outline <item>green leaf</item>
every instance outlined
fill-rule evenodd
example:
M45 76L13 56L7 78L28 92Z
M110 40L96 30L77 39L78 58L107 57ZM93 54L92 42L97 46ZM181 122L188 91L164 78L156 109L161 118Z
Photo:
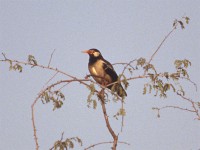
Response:
M120 83L120 79L123 84L125 88L125 90L128 88L129 84L125 75L124 74L120 74L118 78L118 82ZM123 77L123 80L121 80L121 77ZM118 87L117 86L117 88L118 88ZM121 89L121 88L120 87L120 89ZM117 90L116 89L116 91L117 91ZM123 91L122 90L122 92L123 92Z
M37 62L34 56L32 55L28 55L28 62L34 65L37 65Z
M145 62L146 64L146 59L141 57L141 59L140 57L137 61L137 66L142 66L140 67L144 66Z
M175 93L176 91L175 87L171 84L170 85L172 88Z
M96 109L97 105L97 104L96 100L93 100L93 109Z
M126 115L126 112L124 108L120 108L119 113L119 115L124 116Z
M47 102L51 101L50 100L49 96L47 92L44 93L45 101Z
M197 102L197 104L200 110L200 102Z
M189 17L185 17L185 20L188 25L189 23L190 18Z
M151 93L152 89L152 85L149 85L149 93Z
M145 95L147 90L146 86L144 86L143 91L143 95Z
M179 25L180 24L182 29L184 29L185 28L183 22L182 21L178 21Z
M163 89L162 81L160 80L158 80L157 83L159 88L162 89Z
M82 146L82 140L78 137L76 137L77 140L80 145Z
M163 88L164 93L165 92L169 90L170 90L170 84L168 84L166 83Z
M178 73L174 73L170 74L170 77L174 80L178 80L180 77L180 73L176 72Z
M177 69L182 65L182 61L180 60L175 60L174 64L175 64L176 69Z
M177 28L176 27L177 23L177 19L175 19L173 23L173 27Z
M12 62L13 61L9 60L10 65L9 70L10 72L12 70L13 66L12 67Z
M69 148L74 148L74 144L73 143L70 139L69 141Z
M191 62L189 60L185 59L184 58L183 63L185 68L186 68L190 65L191 67Z
M165 75L166 79L169 79L169 73L168 72L164 72L164 77Z
M152 81L155 81L154 76L154 74L148 73L149 76Z

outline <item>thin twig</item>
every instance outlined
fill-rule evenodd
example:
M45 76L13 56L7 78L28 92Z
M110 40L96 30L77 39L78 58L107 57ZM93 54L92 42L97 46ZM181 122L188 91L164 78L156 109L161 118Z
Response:
M132 63L137 60L135 59L133 60L132 60L128 63L126 65L123 70L121 74L125 74L124 73L128 66L130 66L134 69L131 64Z
M151 56L147 64L150 64L156 54L160 49L161 47L168 38L173 32L176 28L176 26L173 27L173 28L165 37L161 42L158 47L155 51ZM144 73L145 76L146 74L147 70L145 70Z
M85 150L89 150L89 149L99 145L106 144L112 144L114 142L112 141L108 142L102 142L95 144L92 145L84 149ZM122 144L131 145L129 143L121 141L118 141L118 143Z
M187 98L181 94L177 92L177 96L178 95L181 97L183 97L181 98L191 103L193 109L198 118L196 119L200 120L200 115L198 109L197 107L196 109L195 102L194 101L188 98Z
M124 116L126 115L122 114L121 117L122 115L121 126L121 133L123 131L124 121ZM122 108L124 112L124 100L122 98L121 105L121 110Z
M47 84L48 86L48 84L58 73L57 71L45 84L43 87L44 88Z
M133 60L132 60L127 63L121 63L123 62L119 63L114 63L111 65L127 65L123 68L125 69L121 72L123 72L122 75L128 66L132 68L134 70L136 69L130 64L132 63L137 60L135 59Z
M150 58L150 61L149 59L148 64L150 64L150 63L156 54L159 50L163 44L167 39L173 32L176 28L174 26L173 29L167 34L158 47L155 51Z
M50 61L49 59L48 67L49 67L54 53L55 52L55 48L51 54Z
M39 146L38 141L37 132L35 122L34 109L35 104L36 104L39 99L41 95L40 93L37 98L36 98L31 106L32 116L32 123L34 134L34 139L36 147L36 150L39 150Z
M189 82L193 84L196 90L197 92L198 90L198 88L196 83L190 79L185 77L179 77L182 79L188 80Z
M2 53L3 56L6 61L7 59L5 53Z

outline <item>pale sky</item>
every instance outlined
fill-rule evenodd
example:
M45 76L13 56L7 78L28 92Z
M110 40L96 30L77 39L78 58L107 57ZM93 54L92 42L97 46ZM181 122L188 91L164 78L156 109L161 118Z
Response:
M112 63L121 62L128 62L131 60L142 57L149 59L160 43L166 35L172 28L172 24L175 19L187 15L191 20L185 30L177 29L163 45L152 62L157 68L159 72L167 71L174 72L173 64L175 59L188 59L193 63L189 70L191 79L199 86L200 66L199 67L200 51L200 0L154 0L62 0L58 1L36 0L0 0L0 52L5 53L8 58L24 61L27 61L28 55L34 55L38 62L44 65L48 65L49 59L52 52L55 49L51 65L79 78L84 78L89 73L87 67L89 57L80 51L93 48L99 49L104 57L106 59ZM106 106L108 111L111 124L116 133L119 133L119 140L127 142L131 144L130 146L118 144L118 150L196 150L200 149L200 122L194 119L196 116L192 113L182 111L174 109L168 109L161 111L161 118L156 118L156 112L151 109L153 107L160 107L168 105L178 105L184 108L192 108L189 104L171 92L167 99L161 99L152 95L154 94L142 95L145 80L140 79L131 81L128 89L125 107L127 114L125 117L125 124L122 134L120 131L121 122L116 120L112 117L119 109L120 103L109 102ZM32 68L25 66L22 73L9 71L9 65L4 63L0 63L0 98L1 102L0 109L0 149L9 150L30 150L35 148L31 118L31 105L39 92L47 81L51 78L54 72L37 68ZM60 138L62 132L64 132L64 138L77 136L81 138L83 142L82 148L76 145L75 150L83 149L93 144L113 140L107 129L99 102L96 110L87 107L87 98L89 91L83 86L77 83L73 83L63 89L66 99L62 108L54 111L51 103L44 105L39 101L36 106L35 118L40 150L46 150L52 147L54 142ZM186 95L194 100L199 101L200 92L195 90L194 86L191 83L183 81L183 86L185 87ZM111 145L104 145L93 148L96 150L110 149ZM118 74L124 69L120 66L113 66ZM52 81L55 82L61 79L68 79L64 76L58 76ZM0 59L4 59L1 55Z

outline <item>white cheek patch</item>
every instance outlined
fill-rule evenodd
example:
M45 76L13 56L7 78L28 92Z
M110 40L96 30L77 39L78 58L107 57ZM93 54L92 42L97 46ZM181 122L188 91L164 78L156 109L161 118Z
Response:
M96 57L98 57L100 55L99 52L95 52L92 54Z

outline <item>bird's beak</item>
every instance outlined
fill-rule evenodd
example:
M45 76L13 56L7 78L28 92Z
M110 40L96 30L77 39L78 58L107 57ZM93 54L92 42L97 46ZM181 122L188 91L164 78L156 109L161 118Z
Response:
M81 52L84 53L91 54L91 51L89 50L85 50Z

